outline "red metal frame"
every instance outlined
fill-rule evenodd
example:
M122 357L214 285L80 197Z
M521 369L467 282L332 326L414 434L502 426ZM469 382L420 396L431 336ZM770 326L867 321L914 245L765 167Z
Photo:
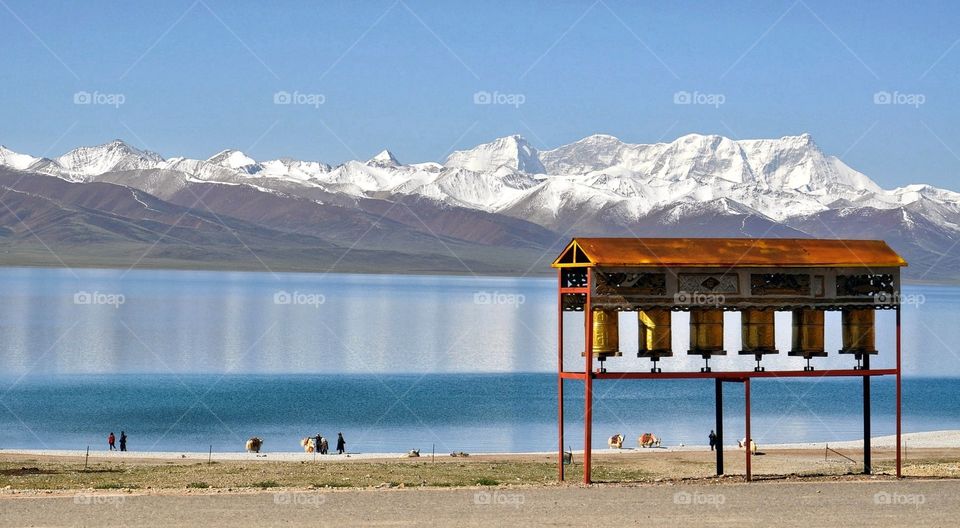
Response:
M564 402L563 371L564 342L563 335L563 304L562 295L558 295L558 437L559 441L558 460L559 481L565 480L564 451L564 415L563 400ZM563 270L558 268L558 286L559 290L563 291Z
M750 402L750 379L749 377L744 380L745 406L745 442L744 449L746 458L745 469L745 478L748 482L752 480L751 462L752 454L751 449L752 439L751 435Z
M873 369L867 370L845 369L829 369L817 371L728 371L694 372L662 372L654 373L646 371L602 372L594 372L591 378L598 379L718 379L742 380L748 378L794 378L817 377L840 377L853 376L858 377L896 375L898 369ZM583 372L567 371L561 373L562 379L573 379L582 380L586 377Z
M591 295L593 275L588 269L586 287L563 288L563 267L558 272L559 289L558 304L558 387L559 398L558 415L559 448L558 453L559 479L564 481L563 448L564 433L563 416L563 383L564 379L583 380L585 393L584 424L583 483L591 484L592 450L592 404L594 379L720 379L726 381L743 381L745 390L746 481L752 480L750 441L750 379L757 378L862 377L893 375L896 380L896 477L902 477L901 440L901 421L902 417L901 400L901 308L896 306L896 367L892 369L832 369L817 371L795 371L663 372L593 372L593 316ZM563 294L586 294L584 309L584 372L563 371Z
M585 344L584 348L585 368L584 384L585 388L584 439L584 484L591 484L592 452L592 403L593 391L592 386L593 374L593 318L592 301L590 293L594 274L587 272L587 293L585 303Z

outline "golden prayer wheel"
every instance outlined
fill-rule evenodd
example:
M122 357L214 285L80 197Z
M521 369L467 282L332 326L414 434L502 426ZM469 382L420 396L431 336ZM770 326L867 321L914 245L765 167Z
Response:
M690 344L689 355L699 355L706 358L713 355L725 355L727 351L723 350L723 310L717 309L692 309L690 313Z
M775 310L747 309L741 312L741 326L742 346L741 355L754 355L758 357L762 355L778 353L775 343Z
M799 356L808 359L812 357L827 357L824 345L824 312L817 309L803 308L793 310L792 341L792 347L788 354L790 356Z
M622 355L619 348L618 312L615 310L601 310L593 311L593 325L592 329L593 341L592 347L593 355L602 361L609 357L617 357Z
M842 348L839 352L843 354L854 354L858 357L864 354L877 354L878 352L875 347L875 314L873 309L844 309L842 313Z
M638 357L647 357L656 359L662 357L669 357L673 355L672 348L671 313L669 309L657 308L638 311L639 339Z

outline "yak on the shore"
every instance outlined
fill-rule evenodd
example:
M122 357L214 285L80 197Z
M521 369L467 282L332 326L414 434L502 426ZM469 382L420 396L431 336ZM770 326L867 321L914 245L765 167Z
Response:
M316 451L316 442L314 437L304 437L300 442L301 447L303 447L305 453L312 453Z
M642 448L655 447L661 447L661 439L653 434L651 433L644 433L638 437L638 446Z
M750 438L749 444L749 448L752 455L756 455L758 448L757 444ZM744 448L747 443L746 437L738 441L738 448Z
M258 437L251 437L246 443L245 447L247 452L259 453L261 449L263 444L263 440Z

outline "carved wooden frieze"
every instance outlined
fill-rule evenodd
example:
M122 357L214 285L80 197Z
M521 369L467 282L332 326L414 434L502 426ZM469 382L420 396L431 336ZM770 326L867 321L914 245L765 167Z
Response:
M584 268L563 268L561 273L562 281L562 286L566 288L586 287L587 283L587 270Z
M563 311L583 311L586 303L586 294L562 294L561 299Z
M643 273L597 272L595 276L596 284L596 295L625 297L634 296L666 296L666 275L662 273Z
M689 293L713 293L734 294L739 293L739 282L738 275L734 274L678 274L678 291Z
M892 294L895 290L894 279L892 274L859 274L857 275L837 275L837 296L842 297L864 297L875 296L879 294Z
M810 287L811 283L810 274L764 273L759 274L751 274L751 294L756 296L773 295L794 295L809 296L811 291Z

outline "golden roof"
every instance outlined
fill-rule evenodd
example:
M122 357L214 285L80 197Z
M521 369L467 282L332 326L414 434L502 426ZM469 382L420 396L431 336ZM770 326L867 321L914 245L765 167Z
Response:
M587 266L622 267L864 267L907 267L907 262L881 240L797 239L775 238L574 238L553 263L553 267Z

